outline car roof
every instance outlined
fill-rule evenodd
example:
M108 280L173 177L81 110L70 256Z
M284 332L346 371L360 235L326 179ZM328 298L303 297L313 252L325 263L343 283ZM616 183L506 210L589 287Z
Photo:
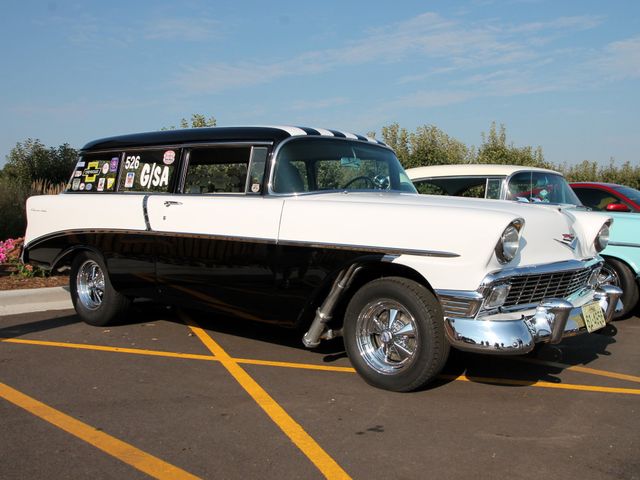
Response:
M537 171L557 174L561 174L553 170L535 167L508 165L482 164L455 164L453 165L439 165L419 167L407 169L406 171L410 179L414 179L434 177L465 176L509 176L517 172L524 171Z
M221 141L265 141L277 143L291 137L320 136L325 137L346 138L386 146L384 142L368 137L339 130L291 126L240 126L238 127L210 127L166 130L131 134L104 138L89 142L80 150L85 151L106 150L159 145L174 145L186 143L201 143Z

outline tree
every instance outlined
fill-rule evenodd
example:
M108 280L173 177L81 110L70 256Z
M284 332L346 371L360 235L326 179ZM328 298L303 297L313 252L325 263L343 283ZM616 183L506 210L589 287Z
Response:
M483 142L479 148L475 161L478 163L489 164L498 164L519 165L546 168L553 168L554 166L544 160L544 156L540 146L534 149L530 146L522 147L515 147L512 143L507 145L506 127L501 124L499 131L496 127L496 123L492 122L489 134L482 133Z
M195 113L191 115L191 119L189 122L186 118L182 118L178 127L174 126L168 127L164 127L160 130L174 130L179 128L183 129L190 128L213 127L217 126L217 120L212 116L208 117L208 118L204 115Z
M35 180L44 180L54 184L67 181L77 159L77 151L66 143L56 147L46 147L40 140L29 138L22 142L18 142L7 157L7 162L2 171L3 178L29 187Z
M415 133L409 134L410 148L411 152L408 163L408 167L414 167L426 165L439 165L450 164L469 163L470 159L470 150L465 144L452 137L451 137L434 125L424 125L417 128Z
M417 128L415 132L410 133L404 128L400 127L397 122L382 128L382 135L384 142L394 150L401 163L405 168L409 168L421 166L470 162L473 154L471 150L463 143L451 137L434 125L424 125Z
M401 128L397 122L390 125L382 127L382 137L384 142L395 151L396 155L402 164L406 167L409 157L410 152L409 147L409 138L407 130L405 128Z

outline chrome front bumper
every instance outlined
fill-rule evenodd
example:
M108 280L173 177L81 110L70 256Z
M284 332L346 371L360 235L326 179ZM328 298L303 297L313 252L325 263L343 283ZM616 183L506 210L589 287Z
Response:
M451 345L459 349L485 353L518 355L530 352L536 343L542 342L551 343L559 343L563 338L587 332L582 315L582 305L576 306L565 299L544 299L536 308L522 313L518 319L499 319L486 318L481 315L475 318L459 318L445 317L445 330ZM622 289L609 285L602 285L593 293L593 299L599 303L607 323L613 318L614 311L618 311L622 308L620 300Z

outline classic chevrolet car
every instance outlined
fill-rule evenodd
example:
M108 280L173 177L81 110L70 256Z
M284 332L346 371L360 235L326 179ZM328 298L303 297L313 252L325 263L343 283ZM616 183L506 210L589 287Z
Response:
M574 207L583 207L583 203L560 173L552 170L522 166L470 164L419 167L407 170L408 175L420 193L442 195L449 195L492 199L513 200L558 208L559 204ZM607 283L620 287L624 292L621 299L623 307L615 314L613 318L621 318L629 315L638 304L640 293L640 215L622 213L618 206L602 209L593 207L589 201L586 206L598 211L603 210L614 219L607 248L600 253L606 261L601 271L600 282Z
M83 149L64 194L29 198L24 260L51 269L71 267L70 288L78 316L91 325L106 325L122 316L135 296L164 302L208 308L232 317L302 328L304 345L315 348L322 340L344 335L345 348L356 370L372 385L396 391L415 390L434 378L445 364L450 347L496 354L525 354L538 343L558 343L565 337L600 329L611 319L622 291L615 287L597 284L602 262L597 253L606 247L610 216L539 209L528 205L419 196L390 148L374 139L334 130L293 127L236 127L165 131L121 136L89 142Z

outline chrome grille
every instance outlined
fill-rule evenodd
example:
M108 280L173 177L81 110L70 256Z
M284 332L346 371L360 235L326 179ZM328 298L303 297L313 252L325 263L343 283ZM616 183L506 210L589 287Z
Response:
M515 276L510 279L511 288L507 298L503 306L505 307L538 303L545 298L565 298L576 292L587 285L592 269L586 268L584 269L543 274L535 274L520 276Z

